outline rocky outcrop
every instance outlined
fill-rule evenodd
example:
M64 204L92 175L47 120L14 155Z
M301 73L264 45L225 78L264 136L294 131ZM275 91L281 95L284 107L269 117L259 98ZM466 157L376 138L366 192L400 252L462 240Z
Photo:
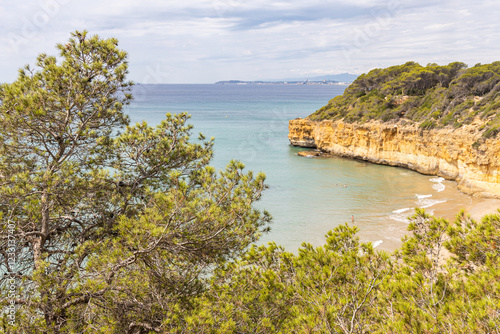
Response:
M320 150L306 150L308 151L303 151L296 153L300 156L311 158L314 157L332 157L332 155Z
M449 128L430 130L422 130L417 124L400 122L396 124L381 123L377 121L361 124L352 124L328 120L317 122L306 119L297 119L289 121L289 139L291 144L296 146L317 148L322 151L335 155L365 160L375 163L403 167L417 171L424 174L437 175L450 180L456 180L460 189L466 193L480 197L500 198L500 140L496 138L481 140L481 124L479 120L469 125L465 125L457 129Z

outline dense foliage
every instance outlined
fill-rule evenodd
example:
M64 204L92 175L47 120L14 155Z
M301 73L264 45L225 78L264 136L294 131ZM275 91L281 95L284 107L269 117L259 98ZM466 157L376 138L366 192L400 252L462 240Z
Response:
M76 32L67 44L58 45L60 58L39 55L36 68L24 67L14 83L0 85L0 204L0 284L2 288L1 307L15 307L11 315L3 314L3 330L10 333L99 333L142 333L159 326L166 332L169 326L165 319L176 319L192 308L192 298L202 292L212 270L227 261L234 260L265 229L270 217L252 207L265 187L263 174L244 173L242 163L231 162L225 171L218 172L208 165L212 155L212 142L201 138L199 143L191 140L187 114L169 115L156 128L143 123L130 126L122 109L132 98L129 92L130 83L125 80L127 70L126 53L118 49L116 40L91 37L85 32Z
M273 244L266 247L253 248L240 260L217 271L210 288L198 301L196 311L187 318L187 324L180 327L178 332L193 333L500 333L500 251L497 247L500 241L500 214L488 215L478 222L461 213L453 223L427 215L423 210L418 210L411 219L410 230L414 233L405 239L401 250L392 255L375 251L370 244L360 243L355 235L357 228L343 225L328 233L325 246L315 248L305 243L296 256Z
M60 58L40 54L36 69L24 67L15 83L0 85L0 265L1 307L6 311L0 317L0 330L4 333L345 333L500 333L500 214L486 216L479 223L460 213L453 224L417 210L410 223L411 236L405 238L402 249L391 255L374 250L371 244L360 243L356 235L357 227L342 225L327 234L325 246L315 247L305 243L295 255L272 243L266 246L248 248L268 226L270 216L253 208L265 187L263 174L243 173L243 164L232 161L224 171L218 172L208 165L212 155L212 141L193 141L187 114L169 115L156 128L143 123L130 126L122 109L130 100L126 53L117 49L117 40L88 36L86 32L76 32L67 44L59 45ZM449 68L461 72L464 65L457 64ZM418 92L420 85L414 84L412 92Z
M496 135L500 129L500 62L482 65L478 64L468 69L465 63L455 62L445 66L430 64L424 67L414 62L409 62L402 65L389 67L384 69L375 69L357 78L345 91L343 95L336 97L309 117L314 120L333 119L342 119L348 122L364 122L375 119L385 121L404 119L410 121L419 122L422 128L429 128L449 126L459 127L464 124L468 124L478 118L484 121L483 129L485 138Z

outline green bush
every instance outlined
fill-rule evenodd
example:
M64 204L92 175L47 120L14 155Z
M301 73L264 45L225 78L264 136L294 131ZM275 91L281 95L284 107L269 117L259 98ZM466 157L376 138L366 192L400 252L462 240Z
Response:
M433 120L425 120L418 126L421 128L427 130L432 129L436 127L436 122Z
M360 76L347 88L342 96L337 96L327 104L309 117L314 120L331 119L343 119L348 122L364 122L375 119L379 119L384 122L402 117L420 123L423 128L437 128L450 125L458 128L464 124L470 124L478 114L484 119L490 119L484 130L485 135L492 136L497 133L491 120L499 114L500 106L500 62L495 62L491 64L478 64L470 69L463 63L456 62L443 66L431 64L424 67L414 62L409 62L402 65L394 66L383 69L376 69ZM482 96L482 101L475 103L474 96ZM392 113L391 109L398 110Z
M500 333L500 251L497 246L500 241L500 214L490 215L477 222L461 212L453 222L431 216L421 209L417 209L409 225L410 235L404 238L402 248L391 255L374 250L371 243L360 243L355 226L342 225L327 234L325 246L317 247L304 243L297 254L291 254L274 244L250 249L240 261L232 262L214 275L210 288L197 301L197 308L188 316L186 326L177 332L202 333L468 333ZM444 254L445 248L450 254L447 262Z

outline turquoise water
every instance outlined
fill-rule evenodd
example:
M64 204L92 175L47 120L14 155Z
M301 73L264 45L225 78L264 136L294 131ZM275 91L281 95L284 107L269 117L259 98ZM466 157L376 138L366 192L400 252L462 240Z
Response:
M307 116L327 103L331 98L342 93L347 86L333 85L140 85L135 88L135 100L126 110L134 123L145 119L150 125L158 124L167 112L174 113L186 111L192 115L191 122L194 126L194 133L202 132L206 137L215 137L215 155L212 165L221 169L232 159L240 159L250 170L266 172L269 188L256 207L268 210L274 218L271 232L263 237L259 242L275 241L291 251L295 251L303 241L318 245L323 243L326 232L338 225L354 220L360 231L360 238L364 241L377 242L379 248L391 250L398 246L407 228L407 217L417 205L437 214L451 216L463 207L469 206L474 200L456 190L456 183L399 168L371 164L366 162L341 158L303 158L296 153L304 149L290 146L288 139L288 120Z

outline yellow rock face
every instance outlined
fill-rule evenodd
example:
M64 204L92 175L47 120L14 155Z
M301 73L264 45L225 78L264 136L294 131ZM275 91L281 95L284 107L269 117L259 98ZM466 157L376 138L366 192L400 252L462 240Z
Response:
M481 136L478 124L465 125L458 129L449 128L432 130L423 130L416 125L388 124L376 121L362 124L351 124L340 121L327 121L316 122L305 119L297 119L289 121L289 139L292 146L313 147L335 155L365 160L375 163L403 167L414 170L424 174L437 175L450 180L456 180L461 191L479 197L500 198L500 140L496 138L488 139L479 146L474 145Z

